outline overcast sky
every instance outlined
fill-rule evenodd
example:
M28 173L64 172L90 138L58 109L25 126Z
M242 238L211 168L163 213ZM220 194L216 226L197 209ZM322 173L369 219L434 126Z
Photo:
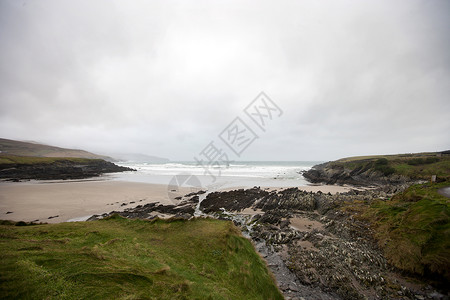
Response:
M211 142L228 153L232 160L328 160L357 155L450 150L450 1L379 0L367 1L166 1L16 1L0 0L0 137L22 140L31 140L64 147L81 148L99 153L122 152L143 153L178 160L191 160ZM259 136L238 158L218 136L237 116ZM242 111L263 90L283 112L267 122L264 133Z

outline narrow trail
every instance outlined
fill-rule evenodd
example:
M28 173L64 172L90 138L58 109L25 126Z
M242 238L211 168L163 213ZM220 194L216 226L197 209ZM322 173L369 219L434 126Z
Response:
M445 187L438 190L438 192L439 194L448 198L450 198L450 185L449 187Z

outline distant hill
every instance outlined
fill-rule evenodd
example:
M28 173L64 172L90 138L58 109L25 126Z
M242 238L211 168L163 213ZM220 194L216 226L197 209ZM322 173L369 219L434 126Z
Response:
M0 155L32 156L39 157L75 157L80 158L99 159L103 159L109 161L114 161L114 159L110 157L96 154L87 151L76 149L69 149L46 145L37 143L27 142L18 141L0 138Z

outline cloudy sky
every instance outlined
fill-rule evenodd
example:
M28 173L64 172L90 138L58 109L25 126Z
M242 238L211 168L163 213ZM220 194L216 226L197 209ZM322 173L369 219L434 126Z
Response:
M166 1L52 1L0 0L0 137L22 140L31 140L66 147L82 148L99 153L122 152L144 153L179 160L191 160L211 142L235 160L328 160L355 155L450 150L450 0L351 1ZM240 117L259 137L237 158L218 136L236 117ZM266 132L260 131L244 112L244 108L263 90L284 113L267 121Z

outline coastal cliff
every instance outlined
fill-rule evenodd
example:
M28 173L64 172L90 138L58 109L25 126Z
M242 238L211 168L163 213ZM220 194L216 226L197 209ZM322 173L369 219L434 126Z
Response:
M424 180L430 180L432 175L436 175L438 181L450 180L448 172L450 168L450 156L447 150L443 152L392 155L378 156L352 157L317 165L302 174L307 180L313 183L338 184L347 184L361 186L379 186L389 184L399 185Z
M104 173L108 173L129 171L133 171L133 169L116 165L114 163L99 159L71 158L58 158L36 157L27 157L8 155L0 155L0 179L14 181L35 179L36 180L80 179L99 176Z

